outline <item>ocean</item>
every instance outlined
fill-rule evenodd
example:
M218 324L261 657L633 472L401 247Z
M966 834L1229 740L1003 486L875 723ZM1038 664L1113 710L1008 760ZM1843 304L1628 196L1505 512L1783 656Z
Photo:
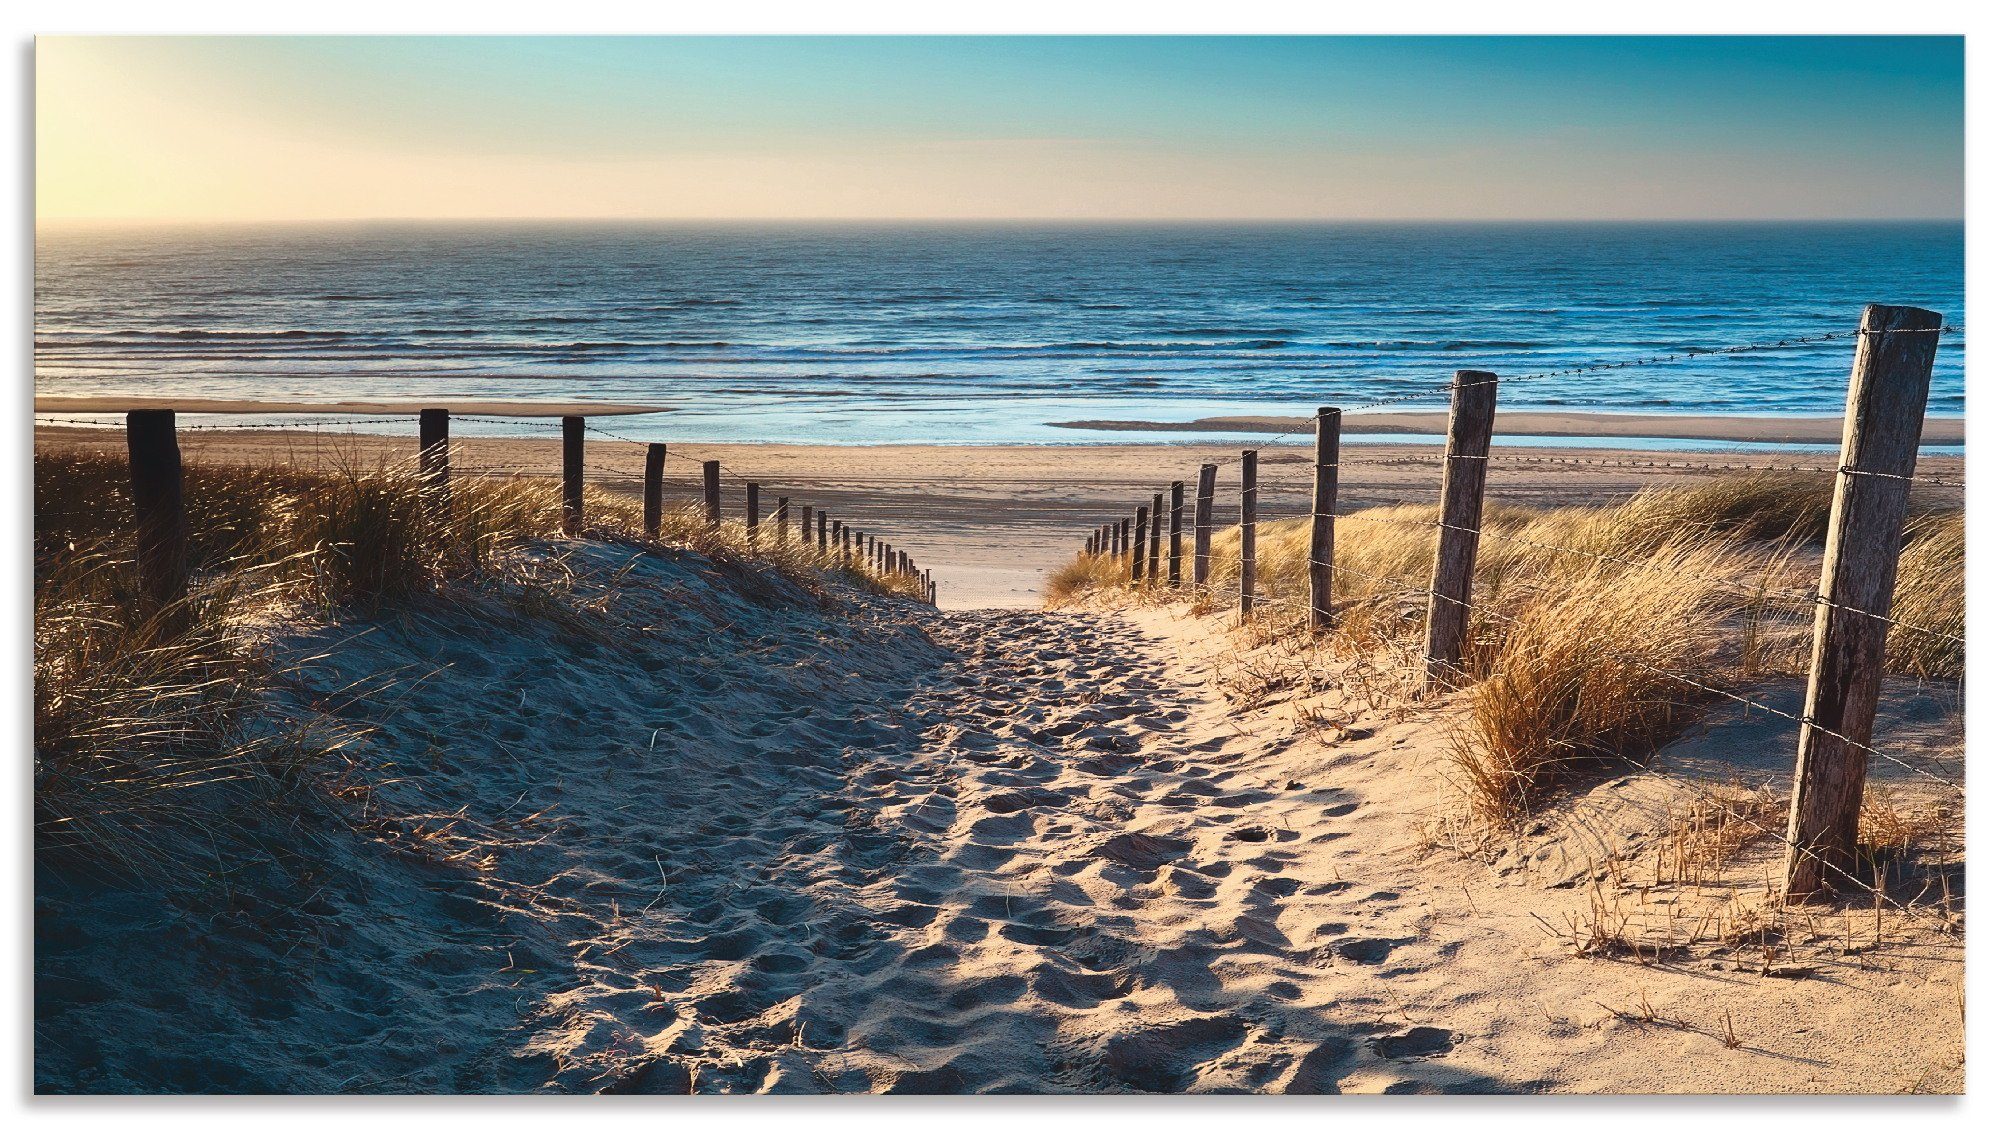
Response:
M1963 225L1954 223L1047 225L1043 224L409 224L38 231L35 288L36 390L43 395L119 393L271 400L511 398L648 404L674 410L604 422L637 439L737 441L1051 443L1209 440L1219 433L1090 432L1052 425L1075 420L1191 421L1213 416L1297 414L1423 392L1465 367L1516 375L1853 328L1867 301L1929 306L1958 324L1963 312ZM1708 414L1839 414L1842 405L1852 340L1504 384L1500 407ZM1929 408L1937 416L1964 412L1963 337L1948 335L1941 346Z

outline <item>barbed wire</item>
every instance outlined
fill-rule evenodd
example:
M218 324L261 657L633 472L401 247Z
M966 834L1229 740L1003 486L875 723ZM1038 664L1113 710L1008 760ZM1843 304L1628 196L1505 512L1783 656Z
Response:
M1968 795L1962 784L1930 772L1882 750L1854 741L1819 725L1801 715L1779 710L1762 702L1612 649L1606 652L1616 659L1701 690L1824 733L1958 794L1962 799ZM1526 626L1523 621L1486 606L1479 607L1428 588L1410 586L1403 579L1377 575L1324 561L1334 569L1379 582L1401 586L1389 591L1368 594L1377 597L1428 596L1464 607L1467 611L1519 627ZM1874 885L1833 862L1825 854L1761 824L1731 808L1732 817L1820 863L1822 867L1866 889ZM1647 761L1613 753L1609 756L1713 803L1718 797L1693 781L1669 775ZM1251 603L1268 608L1286 608L1310 617L1316 612L1310 602L1251 593ZM1428 664L1429 658L1413 645L1381 635L1380 640L1413 655L1420 663ZM1918 911L1913 903L1902 902L1884 897L1913 917Z

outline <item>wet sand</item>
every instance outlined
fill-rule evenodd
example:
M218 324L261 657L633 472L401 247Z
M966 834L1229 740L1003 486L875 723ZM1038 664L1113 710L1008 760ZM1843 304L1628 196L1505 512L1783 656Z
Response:
M1539 411L1498 412L1495 420L1498 433L1558 438L1669 439L1780 443L1838 443L1845 423L1842 416L1726 416ZM1212 416L1188 422L1124 420L1064 421L1053 426L1082 430L1164 433L1193 432L1230 432L1309 433L1315 425L1311 416ZM1380 434L1443 435L1447 414L1441 411L1391 411L1345 413L1342 422L1343 435ZM1965 431L1963 418L1930 418L1924 423L1923 442L1930 444L1963 444Z

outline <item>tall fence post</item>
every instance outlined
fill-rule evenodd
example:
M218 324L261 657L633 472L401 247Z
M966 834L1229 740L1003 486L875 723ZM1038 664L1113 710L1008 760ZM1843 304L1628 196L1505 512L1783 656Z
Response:
M1121 557L1129 551L1131 528L1131 519L1121 519L1117 525L1117 542L1114 552Z
M1253 613L1256 591L1257 461L1257 452L1253 449L1242 452L1240 516L1239 526L1240 532L1239 622L1247 622Z
M829 515L822 509L817 514L817 551L824 556L828 550L828 531Z
M450 505L449 480L449 409L427 408L419 411L419 488L426 512L425 521L439 526L449 520Z
M1215 464L1202 464L1198 475L1194 519L1192 580L1195 585L1205 585L1209 575L1213 502L1218 468Z
M778 528L777 536L780 544L788 543L790 537L789 512L789 496L780 496L773 511L774 521Z
M1315 468L1309 554L1310 627L1315 630L1330 628L1333 622L1333 581L1335 546L1335 512L1337 500L1341 410L1333 407L1320 407L1316 419Z
M1497 377L1489 372L1462 369L1454 374L1442 478L1439 527L1426 628L1424 692L1432 693L1451 688L1459 679L1470 615L1485 484L1497 396Z
M722 506L720 482L720 462L716 460L709 460L702 463L703 503L708 523L711 529L719 529L722 522Z
M189 568L182 462L176 435L174 410L154 409L127 412L127 432L130 488L135 512L137 551L142 608L151 616L186 596Z
M1168 582L1170 586L1179 587L1182 581L1184 494L1184 482L1176 481L1171 484L1170 537L1168 552Z
M584 416L563 416L562 421L563 489L562 497L563 531L568 536L577 536L582 529L583 508Z
M747 540L753 547L757 542L761 518L760 487L756 482L746 483L745 506L745 523Z
M649 540L658 540L661 531L663 478L666 453L665 443L648 443L646 453L643 502L645 537Z
M1130 556L1131 580L1135 586L1144 580L1145 564L1145 544L1147 537L1148 509L1143 505L1135 508L1134 525L1134 536Z
M1854 872L1858 823L1881 682L1889 613L1894 592L1900 546L1942 316L1919 308L1870 304L1863 310L1850 380L1839 470L1836 474L1798 752L1787 838L1786 893L1791 899L1810 897Z
M1156 492L1152 499L1147 550L1146 580L1149 585L1158 583L1161 542L1164 522L1163 517L1164 495Z
M802 549L812 550L814 539L813 533L815 508L809 504L802 504L798 537Z
M1216 463L1202 461L1202 471L1194 480L1194 584L1201 585L1208 583L1208 543L1216 515Z

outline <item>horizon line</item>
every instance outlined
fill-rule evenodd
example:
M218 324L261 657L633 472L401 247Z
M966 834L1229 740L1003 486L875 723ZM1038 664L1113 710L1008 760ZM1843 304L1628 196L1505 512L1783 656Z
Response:
M1549 224L1695 224L1718 225L1757 223L1827 224L1884 223L1966 223L1963 216L1845 216L1823 217L1775 216L1451 217L1227 216L1205 217L1173 216L1094 217L1090 216L566 216L358 216L243 219L216 217L35 217L34 226L203 227L257 227L384 224L790 224L861 225L927 224L1051 224L1093 226L1238 224L1242 225Z

